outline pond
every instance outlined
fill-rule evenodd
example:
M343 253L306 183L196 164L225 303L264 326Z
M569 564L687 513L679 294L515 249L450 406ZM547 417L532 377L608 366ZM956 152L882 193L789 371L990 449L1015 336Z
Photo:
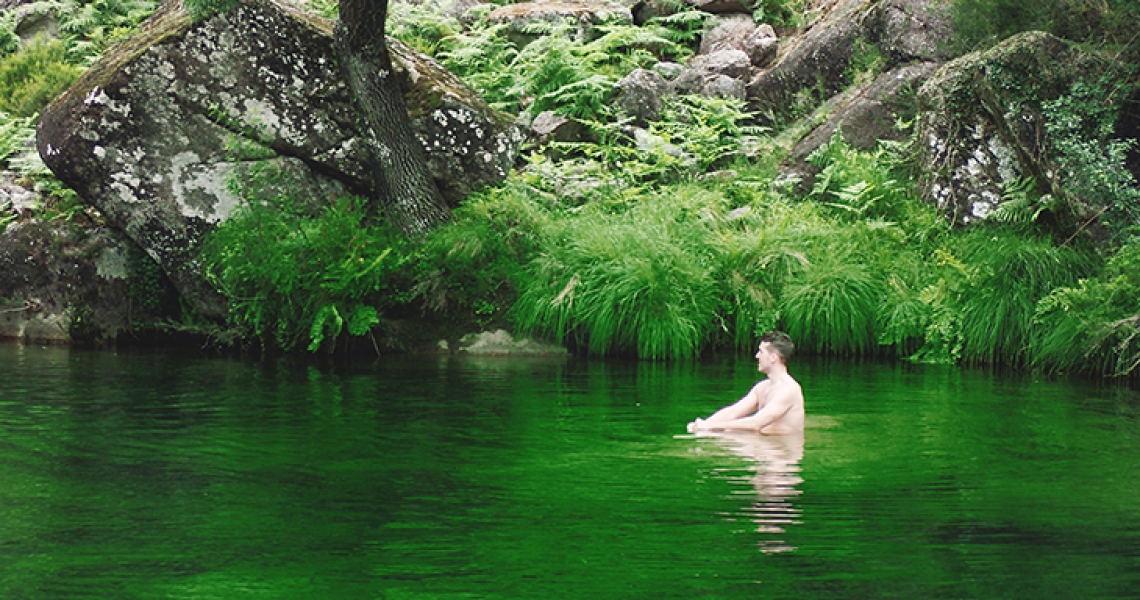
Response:
M0 344L0 597L18 599L99 598L325 598L348 599L489 598L1120 598L1140 596L1140 395L1128 386L932 366L813 360L790 364L807 396L808 428L802 439L685 435L685 423L741 396L759 376L748 357L683 365L565 360L394 358L348 365L210 358L172 352L95 352Z

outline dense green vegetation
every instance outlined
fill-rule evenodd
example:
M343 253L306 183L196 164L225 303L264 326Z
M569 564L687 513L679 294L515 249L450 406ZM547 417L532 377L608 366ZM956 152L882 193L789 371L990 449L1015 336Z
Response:
M635 68L691 56L705 17L688 9L637 27L603 23L596 38L580 41L555 27L535 26L530 44L485 18L492 5L473 10L464 22L438 16L428 5L393 4L389 31L460 75L498 109L531 117L546 109L577 118L591 131L590 142L545 144L526 149L525 164L499 186L477 192L455 211L454 221L412 244L374 218L363 201L342 200L315 214L286 197L267 204L252 201L218 229L202 254L217 285L232 298L231 332L273 348L332 351L358 337L370 348L393 343L396 321L410 316L454 327L455 332L500 325L565 343L585 353L685 360L713 351L750 348L759 333L775 327L786 329L807 351L845 355L888 355L923 361L985 363L1118 375L1133 374L1140 359L1139 192L1126 160L1135 141L1119 137L1119 107L1134 97L1133 73L1082 83L1045 108L1065 186L1052 194L1030 179L1009 187L1006 206L985 224L956 231L916 196L907 145L886 145L871 153L850 148L839 136L809 158L822 171L810 191L777 179L776 167L786 154L788 136L758 128L743 103L684 96L668 100L663 119L636 136L607 101L614 82ZM1018 0L957 0L953 6L959 51L977 49L1019 30L1045 28L1102 50L1131 57L1137 42L1125 35L1140 11L1134 3L1022 2ZM24 108L0 120L0 149L27 131ZM796 25L799 4L766 2L758 10L785 27ZM0 73L17 68L16 56L47 51L31 44L0 63ZM875 69L883 56L869 50L854 69ZM1113 217L1093 232L1088 217L1111 209ZM311 9L335 16L335 4L313 3Z

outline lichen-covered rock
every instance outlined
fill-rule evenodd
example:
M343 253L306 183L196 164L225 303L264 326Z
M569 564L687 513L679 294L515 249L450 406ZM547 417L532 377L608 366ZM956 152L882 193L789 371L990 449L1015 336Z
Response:
M1028 32L1013 37L986 51L967 55L943 65L919 90L920 115L916 132L923 175L922 189L924 196L957 223L964 224L987 217L1000 203L1004 185L1029 174L1043 181L1053 181L1056 175L1047 167L1049 146L1041 105L1070 91L1072 84L1084 76L1099 75L1107 66L1105 60L1084 52L1072 44L1042 32Z
M635 122L642 124L660 119L663 106L663 99L672 93L671 86L662 75L654 71L643 69L636 69L615 84L615 92L614 105L624 113L634 118Z
M829 96L840 91L845 85L844 76L853 55L857 39L865 35L863 22L868 7L862 0L844 0L804 34L785 43L777 62L770 68L757 72L748 84L748 96L757 111L762 114L779 114L792 104L795 94L808 89L818 89Z
M369 194L365 149L370 141L362 132L336 64L332 44L333 23L270 0L248 0L232 10L193 24L179 3L168 3L128 41L113 49L74 86L43 111L37 137L40 154L53 172L135 241L159 263L187 300L206 317L224 317L226 301L204 278L197 252L203 237L231 214L240 201L232 186L234 181L280 182L297 201L321 206L332 196L353 192ZM502 180L512 164L520 139L511 121L493 112L455 77L430 60L392 42L394 70L403 77L410 112L436 180L448 201L454 204L473 187Z
M906 136L895 124L914 117L913 98L909 96L939 67L938 63L923 62L904 66L885 73L866 85L853 88L829 100L821 110L827 114L825 121L794 145L790 153L786 164L781 170L781 179L796 178L809 183L817 170L805 160L815 150L832 139L837 131L841 131L845 142L860 150L874 150L882 140L900 141Z
M724 49L705 55L699 55L688 64L685 71L673 82L674 91L681 94L702 94L723 97L722 91L732 84L722 81L716 81L720 78L739 81L738 89L742 92L746 89L745 82L752 71L751 61L747 54L737 49Z
M948 3L925 0L885 0L875 4L868 18L868 27L879 48L889 55L892 63L899 64L915 61L944 61L949 59L949 49L952 30Z
M868 3L861 0L837 0L824 3L827 7L820 18L801 35L782 41L776 62L770 68L757 70L748 85L748 93L753 109L760 114L782 115L788 107L796 104L797 95L812 93L818 102L836 95L851 83L849 70L858 47L876 48L886 56L885 69L891 69L914 62L940 62L945 60L951 32L944 3L933 0L887 0L877 3Z
M534 118L530 125L531 132L536 140L541 143L552 142L580 142L590 140L592 136L587 127L579 121L550 111L543 111Z
M723 50L739 50L745 53L754 67L765 67L776 57L779 42L774 29L769 24L757 24L749 14L733 14L721 17L713 17L712 25L702 36L699 54L709 54Z
M140 252L132 250L133 244L119 233L104 227L80 227L76 225L30 219L10 224L0 232L0 339L14 339L27 342L70 343L79 340L112 340L123 332L131 330L136 322L152 320L161 306L164 290L156 268L147 279Z

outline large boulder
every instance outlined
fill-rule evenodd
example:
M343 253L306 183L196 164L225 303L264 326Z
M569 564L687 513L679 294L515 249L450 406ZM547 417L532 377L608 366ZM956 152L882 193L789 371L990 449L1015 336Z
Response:
M140 29L139 34L107 53L79 82L42 112L37 141L40 154L53 172L154 258L194 308L207 317L224 317L226 302L203 275L197 252L204 237L241 202L235 183L254 181L265 194L286 193L305 205L323 205L333 195L370 192L365 150L371 142L358 123L346 85L342 83L332 45L333 24L271 0L249 0L226 12L193 24L180 3L168 3ZM520 137L510 120L493 112L454 76L428 58L390 40L395 70L403 83L414 128L426 150L432 174L448 202L454 204L475 187L502 180L513 163Z
M901 141L908 136L898 127L898 123L914 117L913 94L940 65L932 62L920 62L897 68L881 75L870 83L850 89L828 101L821 110L827 114L825 120L794 145L781 172L781 179L795 178L809 186L817 170L807 160L808 156L839 133L848 144L860 150L873 150L883 141Z
M843 1L803 34L782 44L779 58L771 68L757 72L748 84L748 97L759 114L782 114L792 105L795 95L805 90L816 90L829 97L838 92L846 85L845 75L858 39L865 36L864 21L868 8L864 0L841 0Z
M1057 174L1049 166L1050 142L1041 105L1069 92L1078 80L1103 73L1108 66L1106 59L1084 52L1071 43L1042 32L1029 32L1012 37L989 50L964 56L942 66L919 90L920 114L916 132L923 175L922 188L924 196L959 225L985 218L997 207L1008 184L1029 175L1050 185L1057 185Z
M836 0L825 3L827 9L802 34L781 42L776 62L768 69L757 69L748 84L748 96L753 109L762 115L789 116L789 107L806 108L797 96L810 92L817 104L839 93L851 83L851 68L859 50L881 52L885 59L883 69L888 70L915 62L941 62L947 59L946 50L950 44L951 28L944 4L933 0L887 0L870 4L863 0Z

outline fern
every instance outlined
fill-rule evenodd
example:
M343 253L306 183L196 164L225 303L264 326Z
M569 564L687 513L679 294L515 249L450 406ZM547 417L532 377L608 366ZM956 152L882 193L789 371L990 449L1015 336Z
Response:
M4 163L8 158L26 147L29 141L34 139L35 132L34 127L35 117L33 116L23 118L10 116L7 112L0 112L0 164Z

